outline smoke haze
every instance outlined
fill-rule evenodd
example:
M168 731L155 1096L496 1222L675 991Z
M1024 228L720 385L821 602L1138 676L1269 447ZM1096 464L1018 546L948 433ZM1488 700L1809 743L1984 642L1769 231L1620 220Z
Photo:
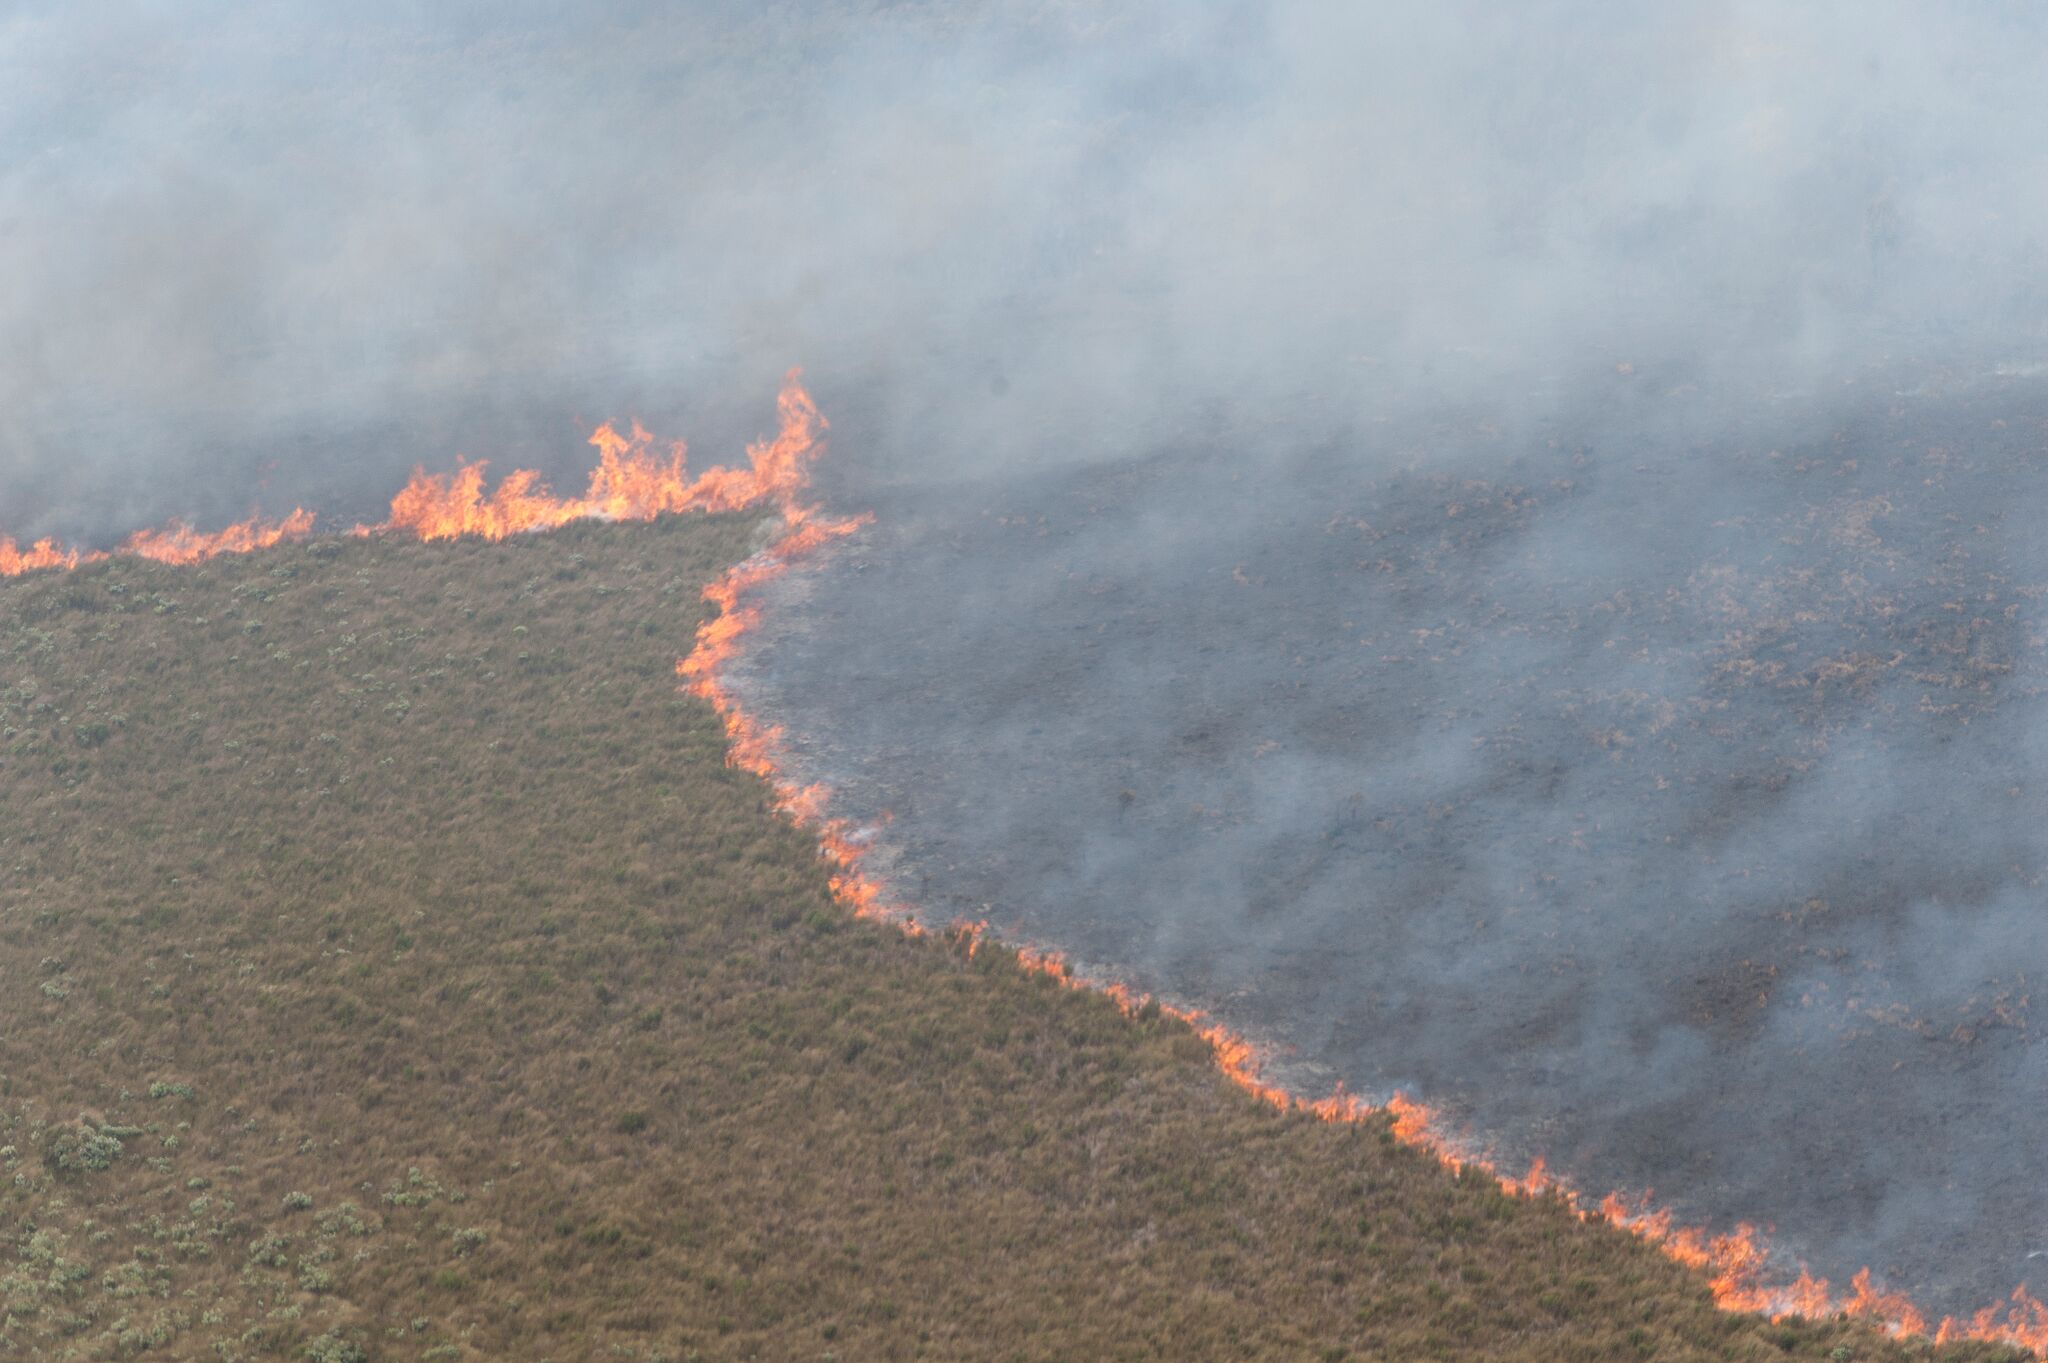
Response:
M1873 357L1966 349L1998 359L2038 334L2045 107L2033 95L2043 33L2025 8L1565 5L658 5L436 7L119 4L14 6L0 24L0 253L11 285L0 307L7 445L0 481L14 533L122 528L166 510L246 511L248 481L217 476L226 458L332 496L377 495L413 460L575 433L574 416L627 409L721 430L792 361L874 419L862 469L919 479L1124 455L1135 441L1272 418L1339 434L1417 400L1487 401L1510 413L1579 404L1585 375L1623 362L1795 384L1833 380Z
M747 683L857 813L888 812L896 881L938 919L969 911L1206 1008L1286 1048L1302 1083L1415 1089L1512 1153L1542 1152L1590 1186L1648 1187L1697 1217L1776 1222L1779 1243L1838 1280L1863 1261L1948 1308L2002 1297L2048 1234L2028 989L2042 966L2044 499L2048 22L2024 5L1296 4L527 5L13 5L0 30L0 532L103 543L176 514L211 524L304 501L330 526L375 516L410 466L466 455L573 475L597 419L636 416L715 462L762 426L781 370L801 363L835 430L826 491L879 523L820 575L789 580Z

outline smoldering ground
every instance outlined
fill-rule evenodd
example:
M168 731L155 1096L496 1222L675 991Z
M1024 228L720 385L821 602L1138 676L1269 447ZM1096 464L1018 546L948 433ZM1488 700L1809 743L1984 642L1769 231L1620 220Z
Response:
M1583 1181L1648 1187L1700 1216L1776 1221L1782 1242L1838 1277L1865 1258L1942 1303L1975 1305L2019 1279L2042 1226L2028 987L2038 962L2037 621L2043 193L2042 22L2024 7L1673 5L688 5L353 7L141 4L10 9L0 33L0 528L100 542L174 514L214 523L303 501L337 524L371 516L412 463L485 456L573 477L595 420L636 415L715 460L761 426L780 370L800 362L836 428L828 494L879 523L822 577L792 581L751 684L856 809L892 808L900 881L941 917L969 907L1295 1046L1302 1073L1446 1101L1507 1150L1542 1150Z
M1433 435L1497 451L1495 477L1359 472L1349 445L1305 456L1257 486L1221 451L986 485L975 499L907 493L883 502L877 527L824 571L778 586L746 685L767 713L791 722L801 772L839 786L842 814L893 817L880 834L890 877L934 921L964 916L1069 952L1088 968L1206 1008L1274 1046L1281 1074L1307 1089L1426 1095L1511 1168L1540 1153L1588 1190L1649 1189L1698 1222L1774 1222L1786 1258L1842 1282L1864 1263L1944 1310L1991 1303L2027 1277L2044 1218L2040 1146L2029 1130L2042 1076L2029 1002L2044 954L2039 930L2042 626L2032 533L2044 489L2030 467L2048 409L2036 388L1995 385L1932 396L1677 433L1617 394L1621 425L1565 430L1519 454L1478 430Z

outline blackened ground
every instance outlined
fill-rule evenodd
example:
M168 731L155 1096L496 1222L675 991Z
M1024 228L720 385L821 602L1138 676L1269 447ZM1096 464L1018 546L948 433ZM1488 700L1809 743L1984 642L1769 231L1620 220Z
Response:
M2030 1281L2048 1240L2048 1166L2037 1115L2048 1077L2029 998L2048 966L2043 801L2048 400L2035 379L1988 373L1874 378L1840 396L1738 400L1634 375L1580 417L1511 431L1454 416L1392 424L1310 450L1234 432L1103 464L920 490L863 483L858 414L836 431L837 502L876 510L876 527L821 566L778 584L743 683L852 815L890 814L878 854L899 891L931 919L976 918L1217 1014L1276 1047L1280 1072L1307 1089L1406 1090L1442 1107L1508 1164L1540 1152L1584 1188L1649 1190L1694 1222L1772 1224L1780 1253L1840 1282L1864 1263L1935 1310L1975 1309Z

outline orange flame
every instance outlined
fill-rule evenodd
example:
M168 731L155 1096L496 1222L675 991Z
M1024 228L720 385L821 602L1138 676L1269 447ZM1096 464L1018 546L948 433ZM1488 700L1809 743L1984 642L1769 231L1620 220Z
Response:
M1071 988L1104 994L1128 1017L1151 1009L1189 1024L1208 1046L1217 1067L1232 1084L1278 1111L1304 1113L1326 1122L1386 1121L1397 1140L1426 1151L1451 1171L1478 1170L1514 1197L1558 1197L1580 1220L1598 1220L1641 1237L1704 1278L1718 1307L1781 1317L1848 1315L1869 1318L1896 1335L1926 1335L1927 1319L1904 1295L1876 1290L1868 1268L1854 1276L1849 1297L1835 1298L1827 1282L1803 1270L1792 1283L1772 1283L1767 1249L1757 1228L1744 1223L1727 1235L1674 1225L1673 1212L1613 1194L1591 1204L1536 1161L1519 1177L1501 1174L1488 1159L1468 1153L1440 1130L1433 1110L1397 1091L1378 1107L1342 1090L1310 1100L1262 1079L1260 1052L1248 1039L1194 1010L1163 1003L1119 981L1088 978L1073 971L1061 953L1024 943L1012 946L1016 967ZM818 833L821 852L834 866L830 889L858 917L886 920L917 937L925 931L862 865L866 843L845 821L826 816L831 791L821 783L802 784L787 775L781 763L784 733L751 717L719 674L738 654L742 637L759 623L760 609L742 600L754 588L786 571L794 560L866 524L867 518L822 520L792 499L784 505L789 530L775 545L705 588L704 595L719 611L700 626L692 652L676 665L689 691L711 702L729 738L728 762L767 780L781 814ZM2048 1343L2048 1310L2021 1289L2003 1315L1993 1308L1963 1322L1944 1318L1935 1334L1938 1341L1967 1338L2016 1342L2038 1350ZM991 937L985 921L952 923L946 938L974 959Z
M297 508L281 522L266 524L254 518L211 533L202 533L181 522L173 522L162 529L139 531L123 543L120 552L174 565L190 564L222 554L237 554L267 548L288 539L301 538L310 532L315 518L313 513Z
M245 553L304 536L312 530L314 514L297 508L281 522L265 522L256 516L214 532L202 532L179 520L161 528L135 532L112 553L136 556L172 565L187 565L223 554ZM83 552L65 547L50 538L40 539L23 551L12 538L0 536L0 578L41 569L68 569L105 560L113 555L103 551Z
M0 536L0 576L15 576L32 570L75 567L80 562L78 551L66 549L53 540L46 538L36 541L25 550L19 548L16 541L10 537Z
M826 424L793 369L780 392L781 430L773 440L750 444L747 468L714 467L692 480L685 472L686 447L679 440L658 453L651 436L636 423L623 437L609 424L600 426L588 440L600 453L582 498L556 498L533 470L513 471L487 496L484 491L486 462L463 464L452 474L432 475L419 468L392 502L390 519L380 529L408 530L427 541L471 535L494 540L516 533L550 529L580 519L644 520L685 511L732 511L767 502L778 506L795 527L806 517L791 515L807 479L807 466L823 450L816 437Z
M409 531L425 541L471 535L492 539L594 517L635 521L687 510L730 511L768 503L781 511L785 528L774 544L703 589L718 612L699 626L691 652L675 666L688 691L712 704L729 738L728 763L765 779L781 814L817 832L831 892L858 917L890 921L914 937L925 931L861 864L869 847L866 832L828 814L829 788L790 779L781 765L783 731L752 719L720 675L761 615L744 597L806 555L861 528L871 517L827 518L801 499L827 424L792 369L778 397L781 425L775 438L749 445L746 468L712 468L691 480L680 441L660 453L637 423L627 436L604 424L589 439L600 455L582 498L556 499L532 471L515 471L486 496L482 461L441 476L418 470L392 503L390 520L355 532ZM1522 1177L1506 1175L1443 1132L1433 1110L1397 1091L1378 1107L1342 1090L1310 1100L1261 1079L1261 1053L1248 1039L1196 1011L1161 1002L1124 984L1077 975L1060 952L1014 946L1016 966L1072 989L1100 992L1133 1018L1150 1011L1188 1023L1209 1047L1218 1069L1230 1082L1277 1111L1302 1113L1327 1122L1386 1121L1396 1139L1429 1153L1454 1173L1472 1169L1494 1178L1510 1196L1559 1198L1582 1220L1599 1220L1648 1240L1672 1259L1702 1273L1719 1307L1780 1317L1847 1315L1873 1319L1895 1334L1927 1334L1927 1319L1904 1295L1876 1289L1868 1268L1856 1273L1844 1298L1803 1269L1793 1282L1773 1285L1761 1233L1746 1223L1724 1235L1674 1225L1673 1213L1614 1193L1591 1203L1535 1162ZM180 523L133 535L115 551L177 565L258 549L311 532L313 514L298 509L281 522L245 521L208 535ZM2048 1307L2020 1287L2008 1302L1963 1320L1944 1318L1933 1333L1937 1344L1973 1338L2048 1350ZM41 539L24 548L0 535L0 576L74 567L110 557ZM987 942L990 927L983 923L954 923L948 937L972 958Z

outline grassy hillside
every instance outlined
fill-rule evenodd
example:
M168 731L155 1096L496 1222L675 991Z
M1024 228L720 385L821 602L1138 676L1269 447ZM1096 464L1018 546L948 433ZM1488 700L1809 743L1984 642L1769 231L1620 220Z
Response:
M608 1359L1883 1359L1917 1354L1849 1323L1771 1323L1715 1312L1702 1284L1630 1238L1445 1172L1373 1123L1339 1127L1269 1110L1221 1080L1201 1042L1170 1018L1137 1022L1002 959L851 922L832 902L809 840L771 815L762 784L723 765L720 726L671 674L703 611L698 588L757 535L746 520L681 518L639 527L584 525L495 545L325 541L177 570L128 559L0 584L0 1355L19 1358Z

